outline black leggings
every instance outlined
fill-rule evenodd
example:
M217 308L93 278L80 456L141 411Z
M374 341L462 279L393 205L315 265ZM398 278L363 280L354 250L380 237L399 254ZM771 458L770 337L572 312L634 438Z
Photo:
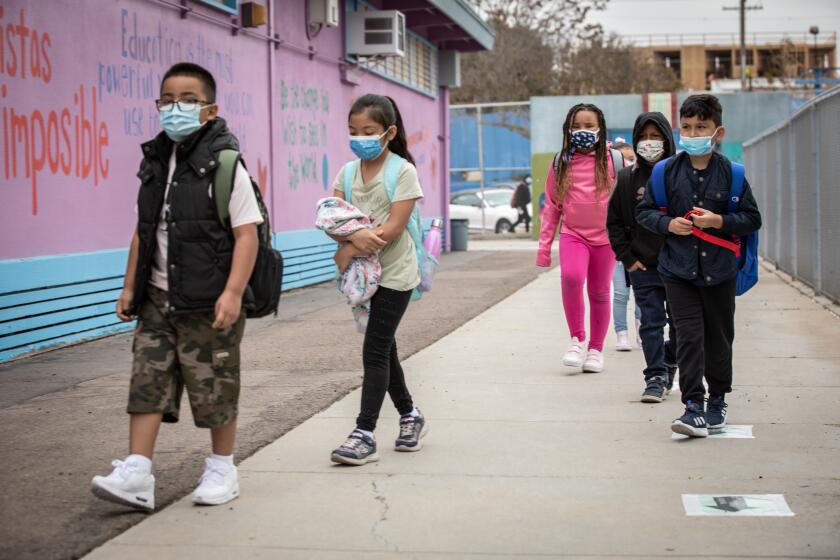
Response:
M362 388L361 411L357 419L357 428L368 431L374 431L387 391L401 416L410 413L414 407L412 398L406 386L404 374L398 358L398 353L395 338L396 331L410 301L412 291L397 291L380 286L371 300L370 315L366 331L363 348L364 379Z

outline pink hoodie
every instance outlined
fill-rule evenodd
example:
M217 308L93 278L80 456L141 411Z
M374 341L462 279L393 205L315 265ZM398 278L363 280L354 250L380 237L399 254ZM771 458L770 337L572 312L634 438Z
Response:
M537 260L537 266L547 267L551 266L551 249L558 223L562 220L561 234L573 235L594 246L609 244L606 228L606 218L609 199L609 195L605 195L602 199L596 199L595 168L595 158L594 151L588 154L575 153L571 160L571 186L560 205L555 203L552 198L556 182L556 177L552 164L549 169L545 191L545 206L541 216L541 227ZM608 157L609 178L614 182L615 174L612 158Z

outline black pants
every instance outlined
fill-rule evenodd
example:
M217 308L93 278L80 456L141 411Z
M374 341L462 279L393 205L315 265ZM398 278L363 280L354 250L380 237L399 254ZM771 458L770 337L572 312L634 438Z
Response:
M517 209L519 214L517 220L511 227L511 231L515 230L516 226L524 222L525 226L526 232L528 232L530 228L531 218L529 214L526 206L518 206Z
M701 287L687 281L662 276L678 336L677 354L680 373L679 379L683 403L689 401L702 403L705 395L703 379L707 382L710 394L719 395L731 392L732 376L732 345L734 338L734 320L736 283L734 279L715 286Z
M640 335L646 362L644 373L645 380L649 381L658 378L667 382L667 366L676 364L676 358L677 332L673 324L673 318L667 302L665 287L659 274L655 269L639 270L629 273L636 301L641 311L641 318ZM666 324L669 328L667 343L665 340L664 332Z
M387 391L401 416L410 413L414 407L412 398L406 386L404 374L398 358L398 353L395 338L396 331L410 301L412 291L396 291L380 286L371 300L371 310L364 341L363 352L364 380L362 388L361 411L357 419L357 428L368 431L374 431Z

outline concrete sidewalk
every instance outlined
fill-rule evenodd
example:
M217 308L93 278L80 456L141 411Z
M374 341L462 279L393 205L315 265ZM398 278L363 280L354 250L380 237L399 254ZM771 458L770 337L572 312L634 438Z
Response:
M767 272L757 288L738 301L735 390L731 397L729 423L754 425L755 439L672 440L668 423L682 411L677 391L663 405L640 404L642 353L615 353L609 337L604 374L582 375L558 363L567 341L560 297L558 270L553 270L407 361L404 366L415 398L431 423L423 451L405 455L390 450L398 426L392 406L387 401L378 433L381 462L357 468L331 465L328 454L351 429L359 401L358 389L240 464L242 498L219 508L195 508L186 497L92 552L89 559L285 558L293 559L372 558L532 558L555 557L618 558L840 558L840 320ZM783 494L796 517L686 517L681 494Z

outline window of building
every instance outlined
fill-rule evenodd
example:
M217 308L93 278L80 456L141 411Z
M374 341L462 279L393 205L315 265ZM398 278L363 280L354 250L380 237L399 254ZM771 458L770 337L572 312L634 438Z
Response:
M207 5L220 10L236 15L238 14L238 4L239 0L197 0L200 2Z
M710 50L706 52L706 67L707 75L712 74L715 78L722 79L732 78L732 54L730 50Z
M676 76L680 77L681 67L681 55L680 51L660 51L655 53L655 56L658 61L674 72Z
M366 64L374 73L430 96L436 98L438 89L437 72L437 50L435 46L411 31L407 29L407 42L404 57L392 56L377 60L371 61ZM346 7L347 11L358 11L375 10L375 7L366 3L362 0L347 0ZM347 55L348 60L356 62L358 58L354 55Z

